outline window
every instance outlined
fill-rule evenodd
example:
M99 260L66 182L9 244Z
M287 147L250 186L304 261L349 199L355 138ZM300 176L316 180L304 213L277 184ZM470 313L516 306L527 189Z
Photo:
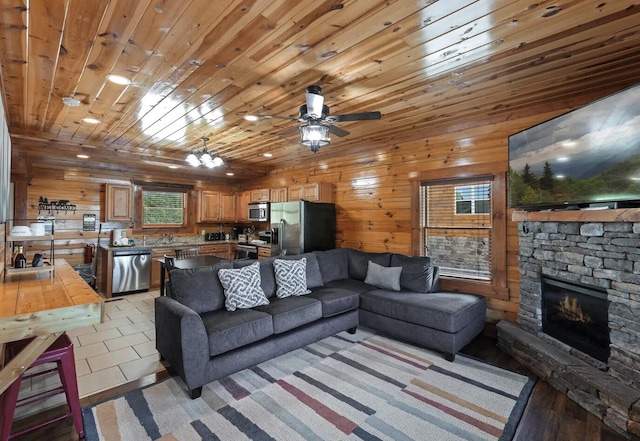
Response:
M492 240L491 191L492 181L485 178L481 180L429 181L421 183L422 195L423 230L425 247L424 254L431 257L435 265L439 266L441 275L468 279L491 280L492 256Z
M143 212L142 221L143 227L181 227L185 225L185 191L156 190L143 189Z
M475 185L458 186L454 187L456 203L455 207L457 215L462 214L485 214L490 213L490 185L480 184Z

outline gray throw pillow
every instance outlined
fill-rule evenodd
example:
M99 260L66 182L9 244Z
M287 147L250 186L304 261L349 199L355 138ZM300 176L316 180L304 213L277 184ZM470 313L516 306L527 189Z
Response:
M273 263L276 282L276 296L279 298L285 298L291 296L298 296L308 294L312 291L307 289L306 274L306 258L302 258L297 260L274 259Z
M224 288L225 299L225 306L227 310L234 311L237 309L246 309L258 306L270 304L261 287L260 270L260 266L258 261L248 266L237 269L221 269L218 273L219 280Z
M396 291L400 291L400 280L402 269L402 267L387 267L379 265L369 260L367 274L364 282L382 289L386 289Z

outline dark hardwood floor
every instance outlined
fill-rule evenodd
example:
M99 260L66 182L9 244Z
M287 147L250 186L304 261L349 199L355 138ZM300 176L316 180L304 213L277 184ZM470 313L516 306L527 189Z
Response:
M558 392L545 382L538 380L516 432L513 441L622 441L627 439L609 428L597 418L583 409L565 395ZM529 374L528 370L497 348L495 338L480 336L461 352L514 371ZM69 418L43 428L17 437L15 441L76 441L78 437ZM162 372L83 399L80 404L85 406L97 403L122 394L130 390L160 381L167 377L168 373ZM53 413L64 413L63 409L55 409L45 415L39 415L14 423L14 432L24 427L32 426L40 420L50 419Z

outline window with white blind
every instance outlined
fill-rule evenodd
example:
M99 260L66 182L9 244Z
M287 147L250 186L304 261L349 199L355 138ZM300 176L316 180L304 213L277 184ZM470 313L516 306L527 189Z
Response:
M488 179L428 181L421 183L422 195L421 194L425 255L434 259L434 264L440 267L440 274L445 276L484 280L491 280L492 256L491 248L492 226L491 191L492 181Z
M181 227L185 225L185 210L186 206L185 201L185 191L147 190L146 188L143 192L143 227Z

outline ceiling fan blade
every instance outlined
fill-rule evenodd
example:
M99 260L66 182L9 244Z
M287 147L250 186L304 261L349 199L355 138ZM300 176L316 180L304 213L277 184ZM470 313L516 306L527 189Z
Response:
M367 112L350 114L338 115L333 115L329 117L334 122L349 121L372 120L377 120L381 119L381 113L378 111L374 111L372 112Z
M331 133L341 137L346 136L350 134L350 132L336 126L331 125L327 125Z
M324 103L324 97L320 94L321 90L319 86L308 86L306 94L307 114L313 119L317 119L321 117Z

